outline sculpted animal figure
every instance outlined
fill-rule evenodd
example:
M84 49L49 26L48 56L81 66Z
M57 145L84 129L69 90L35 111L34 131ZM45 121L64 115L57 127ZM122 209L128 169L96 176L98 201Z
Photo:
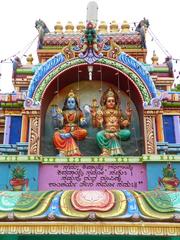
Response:
M12 78L14 78L15 80L16 76L16 69L22 67L21 59L17 56L16 56L13 61L13 71Z
M36 21L35 24L35 28L38 30L39 34L39 39L38 48L42 48L43 40L43 38L45 34L50 32L48 28L44 22L40 19Z
M149 26L150 25L148 20L145 18L144 19L140 21L135 30L136 31L140 33L141 37L141 47L144 48L148 48L146 47L146 43L145 36L146 30Z

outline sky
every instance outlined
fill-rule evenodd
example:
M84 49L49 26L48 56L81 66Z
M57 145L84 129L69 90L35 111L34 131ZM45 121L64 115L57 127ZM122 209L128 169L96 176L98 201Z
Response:
M36 52L37 46L37 40L34 41L31 47L30 46L33 40L37 36L38 32L35 28L35 21L40 18L45 22L51 32L54 32L54 26L58 20L65 26L68 21L72 21L75 26L81 21L86 22L86 10L89 0L53 0L49 1L39 0L33 0L29 1L25 0L2 0L0 7L1 11L0 16L0 29L1 33L0 44L0 61L7 59L4 63L0 64L0 73L2 74L0 80L0 88L2 92L8 92L14 90L11 82L12 68L12 64L9 59L16 55L20 57L23 64L26 64L26 58L22 56L32 53L34 60L34 64L38 63ZM175 74L179 73L180 69L180 33L179 29L180 19L179 10L180 0L174 0L169 1L161 0L153 0L149 1L141 0L97 0L98 8L98 24L101 21L106 21L107 25L110 25L111 21L115 20L120 26L124 20L127 20L133 28L134 22L138 22L145 17L150 21L150 30L154 33L155 37L152 38L148 32L147 35L147 49L148 47L147 63L151 63L151 59L154 49L159 57L159 63L163 63L166 56L171 55L173 59L178 59L174 64ZM179 83L179 79L176 79L176 83Z

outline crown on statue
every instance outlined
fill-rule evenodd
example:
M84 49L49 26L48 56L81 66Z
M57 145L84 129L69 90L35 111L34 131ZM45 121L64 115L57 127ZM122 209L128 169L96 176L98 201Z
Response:
M115 95L114 91L110 88L109 88L106 95L108 97L115 97Z
M72 89L68 94L68 97L72 97L75 98L76 97Z
M107 89L103 94L100 101L101 106L104 106L106 104L107 98L112 97L115 99L117 105L121 104L120 103L120 95L119 97L118 93L116 93L114 89L110 87L110 88Z

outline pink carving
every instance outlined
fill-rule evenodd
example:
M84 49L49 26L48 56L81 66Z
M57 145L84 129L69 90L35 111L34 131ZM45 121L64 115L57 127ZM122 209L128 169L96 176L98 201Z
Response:
M114 196L112 192L106 190L96 191L85 191L81 190L83 191L74 191L71 197L71 202L74 208L80 211L100 211L102 212L110 210L114 205L115 204L115 200Z

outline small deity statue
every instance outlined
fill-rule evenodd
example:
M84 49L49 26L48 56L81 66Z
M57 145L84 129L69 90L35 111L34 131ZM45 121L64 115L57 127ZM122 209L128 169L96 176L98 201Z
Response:
M130 124L131 120L132 110L130 107L130 103L127 104L126 111L126 116L123 115L120 108L119 104L120 102L118 94L111 88L104 92L104 93L101 98L100 103L102 107L100 108L102 109L97 109L97 107L95 107L95 101L93 98L93 103L91 107L92 121L93 126L99 128L103 128L105 129L98 132L96 137L98 145L102 151L101 156L107 156L124 155L124 153L121 146L121 141L125 141L129 139L131 134L130 130L128 128Z
M89 48L90 48L94 48L93 49L97 54L99 50L98 51L97 42L97 36L94 24L92 22L88 22L86 28L85 32L84 33L84 45L82 51L83 52L85 52L89 46Z
M15 80L16 76L16 72L17 68L23 67L22 66L21 59L17 56L16 56L13 61L13 71L12 78L14 78Z
M80 126L84 126L86 125L86 121L80 108L78 104L78 102L77 98L73 92L72 90L71 90L65 100L63 108L61 112L61 117L62 129L56 131L54 134L53 138L53 142L56 148L59 152L60 157L61 156L81 156L81 153L77 144L74 140L82 140L87 136L87 132L86 129L81 128Z

